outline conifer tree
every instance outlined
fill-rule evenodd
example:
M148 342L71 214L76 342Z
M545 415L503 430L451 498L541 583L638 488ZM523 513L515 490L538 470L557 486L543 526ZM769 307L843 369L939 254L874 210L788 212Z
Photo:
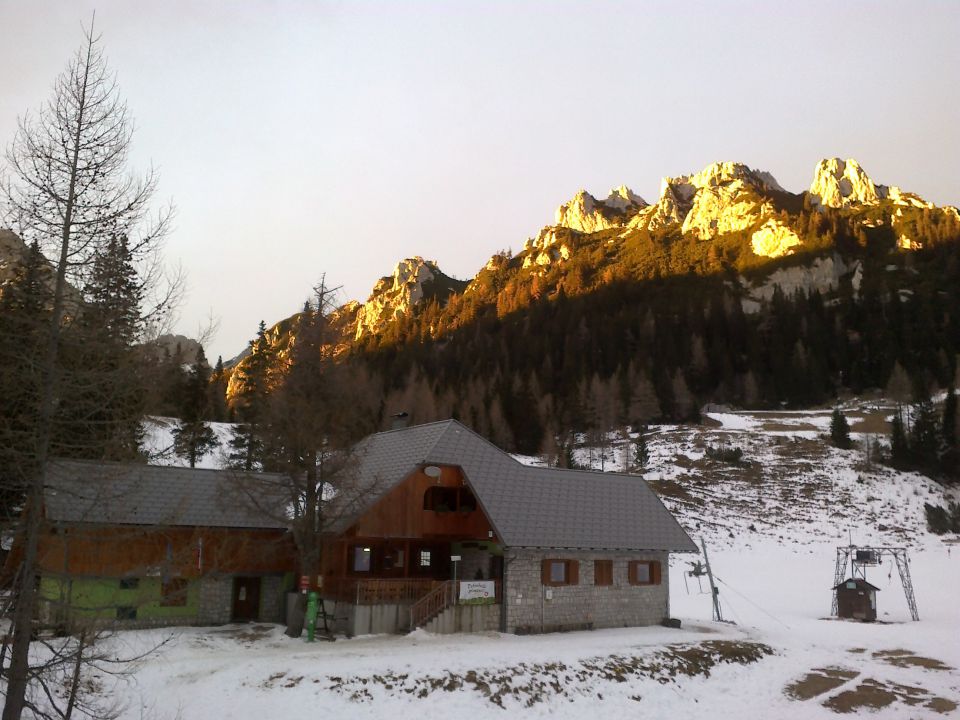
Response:
M839 407L835 407L831 415L830 432L831 440L836 448L847 449L851 447L850 429L849 424Z
M938 420L934 406L927 394L919 395L911 410L912 424L908 438L910 454L917 466L928 471L934 470L938 464L941 441L941 434Z
M898 469L906 469L910 464L910 452L905 429L902 410L899 406L891 422L891 465Z
M128 460L139 456L143 432L141 421L145 407L145 395L141 380L141 356L135 345L141 338L144 322L141 312L145 288L135 266L127 237L113 235L95 258L76 313L78 317L63 329L63 362L70 381L63 387L56 417L58 441L56 450L61 456L97 459Z
M38 359L43 356L46 329L49 323L52 295L49 285L51 278L49 265L34 242L26 251L26 255L11 281L3 287L0 296L0 410L0 518L13 521L20 509L30 471L36 470L31 466L24 467L23 450L35 444L41 391L41 376Z
M266 420L269 387L268 380L272 362L272 353L266 333L265 321L260 321L256 338L250 343L250 355L235 368L237 391L233 400L238 422L232 433L228 458L231 467L248 471L263 467L265 448L263 426Z
M647 426L643 425L639 429L633 444L633 451L634 469L640 471L644 470L649 462L650 458L646 436L647 430Z
M191 469L209 451L217 446L218 442L215 434L205 421L209 411L209 384L210 370L201 346L197 351L196 357L187 376L184 401L180 414L181 423L173 432L174 453L187 460Z
M957 417L958 407L956 390L952 384L948 389L944 404L941 425L941 432L943 443L946 447L951 448L956 447L958 443L957 430Z
M208 419L217 422L227 422L228 414L226 403L227 383L227 375L222 356L218 356L216 364L209 378L208 393L209 397L208 402Z

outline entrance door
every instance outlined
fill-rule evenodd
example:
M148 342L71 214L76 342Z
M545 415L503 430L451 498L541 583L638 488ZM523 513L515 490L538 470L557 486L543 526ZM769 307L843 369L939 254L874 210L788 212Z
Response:
M232 621L258 621L261 583L261 577L235 577L233 588Z
M504 564L502 555L490 555L489 579L501 580L503 576L503 568Z

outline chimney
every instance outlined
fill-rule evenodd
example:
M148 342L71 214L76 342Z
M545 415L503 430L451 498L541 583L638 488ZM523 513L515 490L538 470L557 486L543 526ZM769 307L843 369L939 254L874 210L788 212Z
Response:
M394 430L406 428L409 423L409 415L405 410L392 415L392 424L391 429Z

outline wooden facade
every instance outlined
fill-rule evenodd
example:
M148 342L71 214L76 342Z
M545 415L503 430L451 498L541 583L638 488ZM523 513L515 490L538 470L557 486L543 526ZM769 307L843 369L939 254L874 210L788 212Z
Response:
M836 594L838 607L838 618L857 619L866 622L874 622L877 617L876 592L880 589L861 578L850 578L834 588Z
M352 602L405 602L417 600L451 577L453 572L450 560L452 543L497 542L493 528L467 483L459 467L443 466L432 470L433 476L419 468L378 499L343 532L324 541L321 591L324 597ZM374 587L378 588L374 598L370 595Z
M196 578L208 573L236 574L283 573L295 571L296 551L290 533L277 529L128 526L100 526L87 524L48 526L40 539L38 560L41 573L67 574L76 577L117 577L155 572L179 577Z

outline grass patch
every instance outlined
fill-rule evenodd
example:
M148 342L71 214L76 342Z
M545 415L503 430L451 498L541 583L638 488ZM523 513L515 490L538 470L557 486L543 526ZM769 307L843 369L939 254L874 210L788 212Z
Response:
M556 697L588 696L602 698L597 689L597 682L620 684L647 679L663 684L674 683L683 677L709 676L715 667L726 664L753 664L774 653L770 647L760 643L725 640L713 640L695 644L671 645L645 655L616 655L587 659L568 664L560 662L546 663L525 663L499 668L476 669L461 673L447 672L442 674L414 677L408 674L387 673L382 675L343 677L327 677L328 689L358 702L373 701L373 689L378 687L378 693L396 697L429 698L432 694L465 690L477 693L505 710L508 704L529 707ZM632 695L631 699L640 700L640 695Z

